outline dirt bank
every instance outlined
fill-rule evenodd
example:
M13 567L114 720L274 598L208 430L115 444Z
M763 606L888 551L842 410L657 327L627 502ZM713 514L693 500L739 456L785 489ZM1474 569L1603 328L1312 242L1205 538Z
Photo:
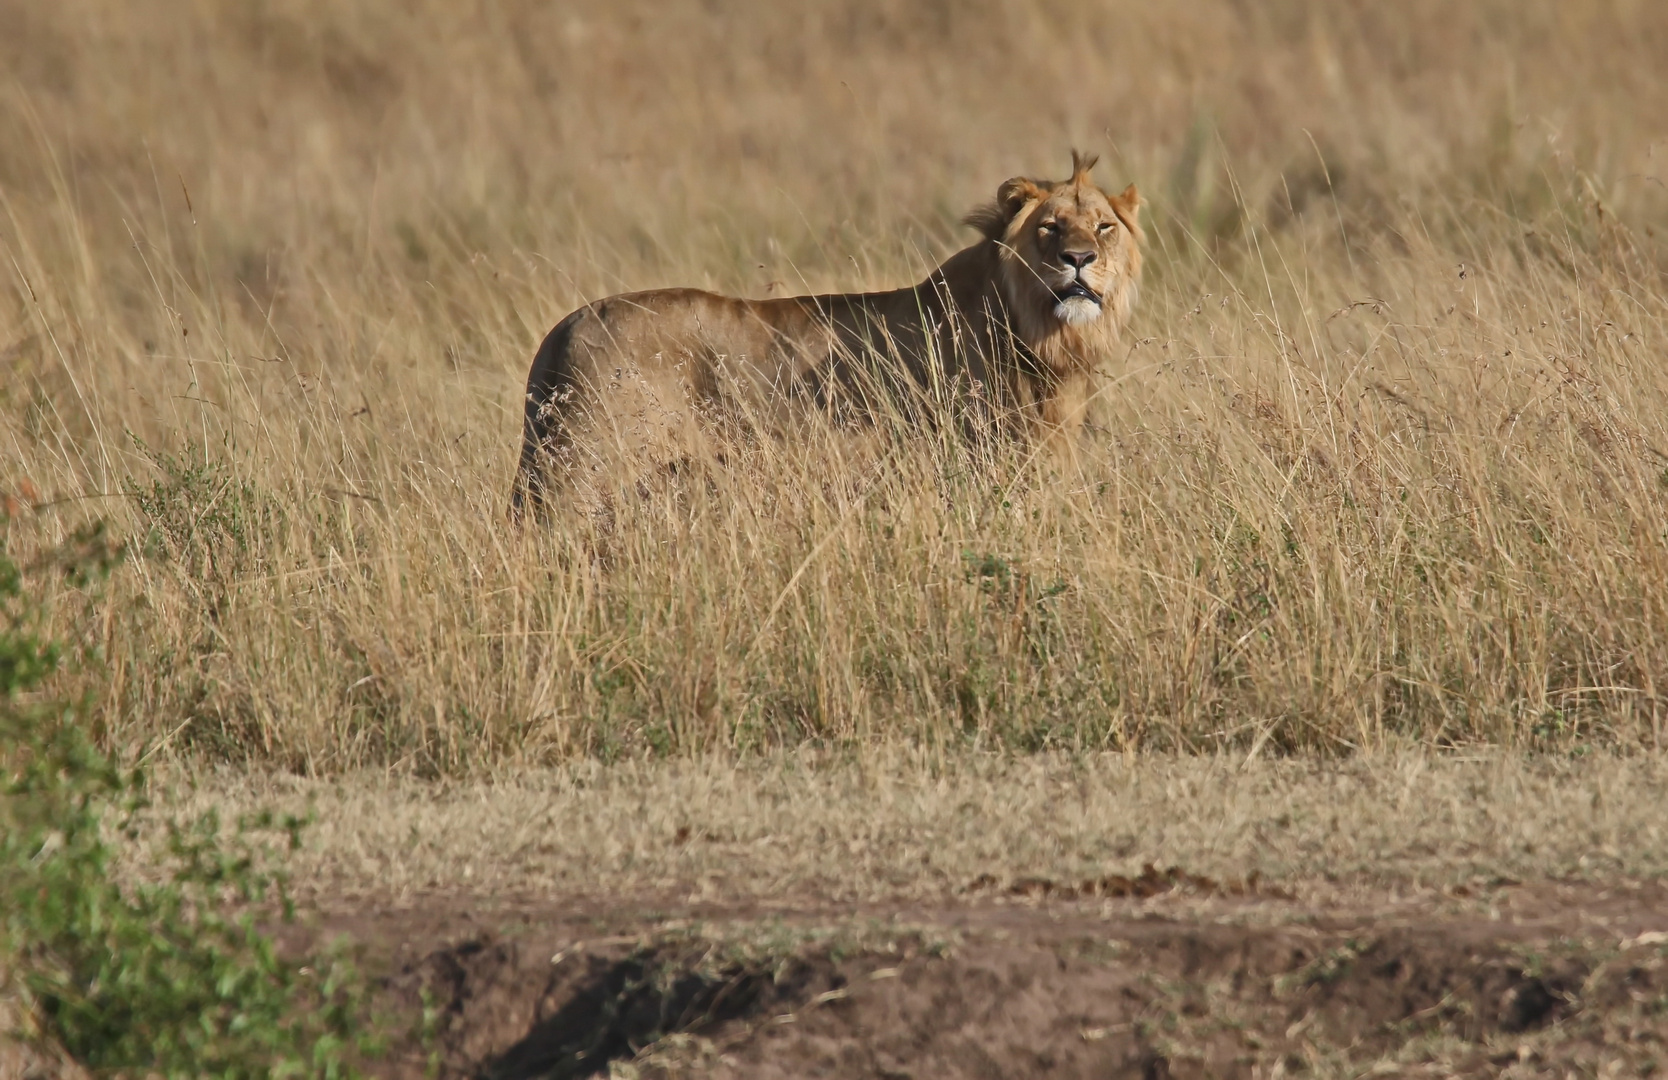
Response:
M510 1078L705 1074L742 1077L1266 1077L1286 1075L1644 1076L1658 1067L1668 1035L1667 893L1660 884L1533 883L1324 903L1226 889L1183 876L1155 895L1052 898L1032 882L976 888L938 904L833 908L815 905L663 906L659 897L497 902L456 894L322 913L312 933L349 932L387 972L384 1002L399 1016L431 1009L427 1036L402 1041L382 1075Z

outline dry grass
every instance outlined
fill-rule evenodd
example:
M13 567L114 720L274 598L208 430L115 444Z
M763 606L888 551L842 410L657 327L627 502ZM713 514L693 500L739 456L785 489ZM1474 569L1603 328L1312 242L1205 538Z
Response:
M284 0L133 5L71 0L0 4L0 174L0 490L39 507L6 526L25 549L103 514L150 552L120 579L100 631L108 665L104 730L123 745L324 773L372 764L441 775L512 764L828 742L1123 749L1362 749L1407 744L1658 745L1668 664L1668 375L1662 249L1668 10L1648 3L1479 0L1463 3L1110 4L1084 15L1057 3L521 4ZM827 484L835 451L770 452L714 490L627 507L602 559L582 518L524 536L503 523L525 366L541 332L580 300L622 288L687 283L754 293L906 284L964 240L953 221L1013 172L1058 173L1072 144L1103 152L1108 183L1135 179L1152 200L1150 275L1127 352L1115 361L1085 475L1063 486L1037 481L1016 458L972 463L941 447L907 446L858 482Z
M998 887L1033 876L1069 885L1110 874L1137 875L1148 862L1233 883L1254 874L1311 902L1492 884L1507 880L1651 878L1668 873L1668 814L1661 797L1668 765L1657 756L1530 762L1510 753L1458 758L1415 753L1331 763L1160 756L923 757L882 751L842 761L802 752L738 762L707 757L573 766L449 784L370 776L315 780L225 772L178 796L181 807L225 812L270 807L318 816L288 868L303 891L353 908L361 896L400 906L432 892L511 898L609 897L621 904L937 902L991 875Z

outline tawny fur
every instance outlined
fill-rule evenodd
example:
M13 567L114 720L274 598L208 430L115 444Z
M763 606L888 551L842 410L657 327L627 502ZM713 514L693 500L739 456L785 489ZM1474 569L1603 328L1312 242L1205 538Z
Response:
M1096 159L1073 153L1073 176L1058 183L1017 177L1002 184L994 202L967 216L983 238L945 261L921 284L893 291L748 300L685 288L616 295L569 313L550 333L534 358L527 385L522 455L512 498L512 515L545 506L554 471L595 476L703 455L713 423L735 414L787 434L807 410L864 400L864 388L890 380L902 386L954 385L1058 454L1070 456L1094 387L1095 370L1110 356L1134 305L1141 269L1140 199L1134 185L1110 197L1089 178Z

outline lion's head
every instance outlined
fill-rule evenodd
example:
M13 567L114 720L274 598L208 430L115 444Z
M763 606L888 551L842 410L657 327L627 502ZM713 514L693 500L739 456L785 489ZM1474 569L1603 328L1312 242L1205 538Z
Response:
M1133 184L1117 195L1109 195L1096 186L1089 175L1098 158L1073 152L1073 176L1057 183L1016 176L1001 185L995 203L970 215L969 222L1001 246L1001 289L1021 335L1031 347L1047 350L1052 341L1074 354L1097 339L1115 338L1127 319L1135 299L1141 267L1139 211L1142 200Z

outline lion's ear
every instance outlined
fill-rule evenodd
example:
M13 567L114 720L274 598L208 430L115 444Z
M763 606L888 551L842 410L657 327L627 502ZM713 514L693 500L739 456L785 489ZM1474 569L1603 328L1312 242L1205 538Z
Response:
M1033 181L1024 177L1014 177L1004 182L998 190L997 205L1009 221L1029 202L1043 197L1044 191Z
M1015 217L1027 203L1043 197L1046 193L1036 182L1023 177L1015 177L1003 183L999 189L995 202L976 208L963 221L992 240L1001 240Z
M1125 226L1139 238L1143 235L1139 225L1139 212L1143 202L1135 184L1132 183L1121 193L1109 199L1114 211Z

